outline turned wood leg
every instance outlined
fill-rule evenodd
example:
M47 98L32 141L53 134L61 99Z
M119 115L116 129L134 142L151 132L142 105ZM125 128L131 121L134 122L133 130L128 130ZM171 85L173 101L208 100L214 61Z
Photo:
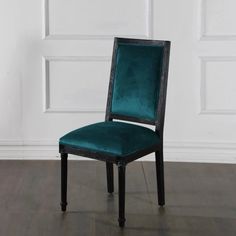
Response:
M118 179L119 197L119 216L118 220L119 224L120 227L124 227L125 223L125 169L126 167L124 163L118 163Z
M109 193L113 193L114 191L114 179L113 174L114 176L113 169L113 163L106 162L106 166L107 180L107 189Z
M67 166L68 154L66 153L61 153L61 209L63 212L66 211L67 201Z
M164 181L164 169L163 154L163 150L159 150L161 151L155 152L156 163L156 167L157 185L158 199L158 203L161 207L162 206L165 204L165 198Z

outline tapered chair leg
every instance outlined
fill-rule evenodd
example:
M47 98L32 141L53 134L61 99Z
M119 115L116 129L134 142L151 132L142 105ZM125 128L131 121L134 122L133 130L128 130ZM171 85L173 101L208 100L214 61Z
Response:
M67 164L68 154L66 153L61 153L61 209L63 212L66 211L67 201Z
M157 183L158 200L158 204L161 206L165 205L165 197L164 180L164 169L163 154L163 150L158 151L160 152L155 152L156 163L156 167Z
M125 223L125 169L126 167L124 163L118 163L118 180L119 198L119 216L118 220L119 224L120 227L124 227Z
M109 193L113 193L114 191L114 179L113 174L114 176L113 171L113 163L106 162L106 166L107 178L107 189Z

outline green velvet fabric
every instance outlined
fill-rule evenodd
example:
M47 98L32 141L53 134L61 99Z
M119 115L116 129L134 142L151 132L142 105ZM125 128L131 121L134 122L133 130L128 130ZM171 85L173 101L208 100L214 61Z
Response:
M154 121L156 118L157 100L159 92L160 79L161 75L161 68L163 52L163 47L154 45L149 46L143 45L119 43L117 48L117 52L115 72L112 102L111 112L115 114L124 115Z
M97 123L80 128L69 133L62 137L59 142L60 144L69 146L80 149L88 150L120 157L128 155L149 147L159 143L160 139L158 135L152 130L148 128L132 124L121 122L108 121L104 122Z

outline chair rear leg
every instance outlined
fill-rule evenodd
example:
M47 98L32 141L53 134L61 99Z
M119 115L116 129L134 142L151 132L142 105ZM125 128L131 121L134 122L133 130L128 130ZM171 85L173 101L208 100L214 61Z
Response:
M113 163L106 162L106 166L107 180L107 189L109 193L113 193L114 191L114 179L113 175L114 177L113 170Z
M118 180L119 198L119 216L118 220L119 224L120 227L124 227L125 223L125 171L126 165L123 163L118 163Z
M163 150L159 150L161 151L155 152L156 166L157 184L158 200L158 204L161 206L165 205L165 197L164 180L164 169L163 154Z
M67 201L67 164L68 154L66 153L61 153L61 209L63 212L66 211Z

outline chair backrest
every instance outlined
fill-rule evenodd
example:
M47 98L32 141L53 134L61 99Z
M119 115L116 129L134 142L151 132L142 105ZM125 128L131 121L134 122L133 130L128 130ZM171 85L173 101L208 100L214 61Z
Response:
M111 70L106 113L106 120L118 119L155 125L159 131L163 126L164 122L165 106L167 85L170 45L170 41L151 40L120 38L115 38L114 43Z

